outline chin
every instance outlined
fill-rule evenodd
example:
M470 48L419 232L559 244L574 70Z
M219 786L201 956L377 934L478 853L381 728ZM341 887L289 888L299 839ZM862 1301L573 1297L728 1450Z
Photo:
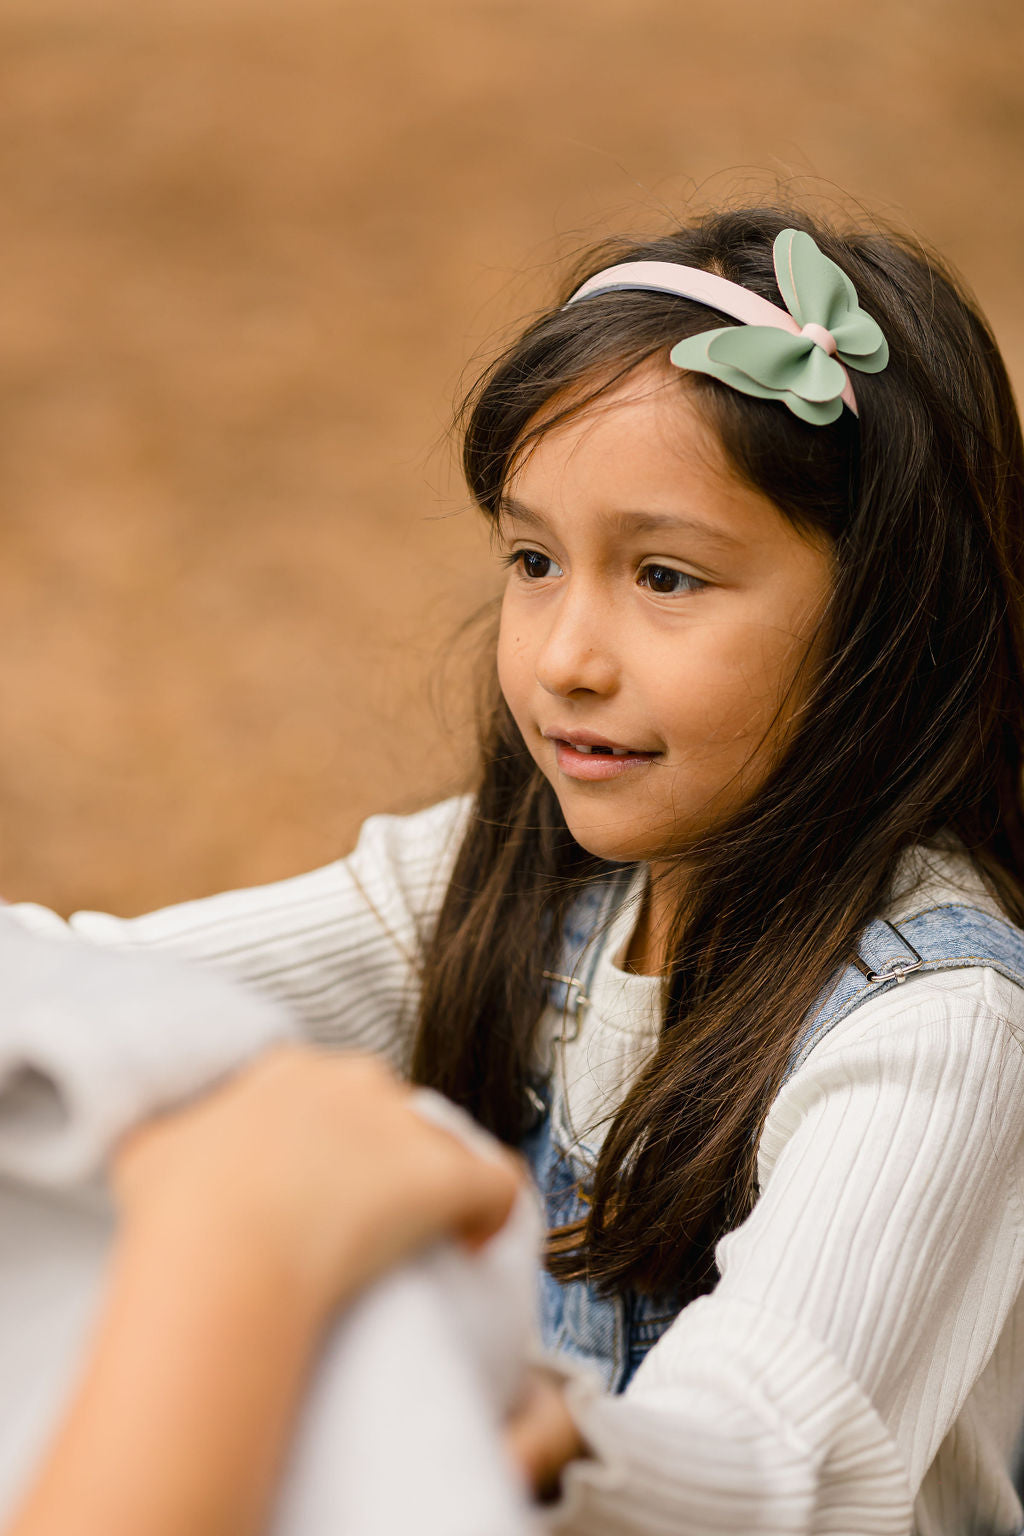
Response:
M629 864L644 862L655 856L643 838L632 838L619 827L582 822L566 816L566 824L575 841L587 852L603 860L614 863Z
M576 842L589 853L605 861L622 864L657 863L684 857L689 846L706 837L714 828L696 817L681 824L679 818L666 830L665 823L668 813L663 806L651 805L647 816L641 808L629 807L633 814L616 816L612 807L600 807L602 814L597 814L598 807L584 805L574 796L558 797L566 825Z

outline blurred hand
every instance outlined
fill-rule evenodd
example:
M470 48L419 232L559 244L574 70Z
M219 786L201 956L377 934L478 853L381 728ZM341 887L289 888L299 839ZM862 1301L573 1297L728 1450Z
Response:
M331 1309L394 1263L446 1233L476 1245L501 1227L515 1199L521 1176L515 1161L498 1150L492 1160L470 1151L455 1136L427 1122L410 1104L411 1092L380 1061L288 1045L272 1051L200 1101L146 1123L126 1136L113 1159L112 1182L126 1225L170 1224L190 1240L230 1246L234 1258L246 1255L294 1288L320 1313Z
M562 1381L555 1374L538 1367L530 1371L521 1401L506 1423L504 1437L507 1451L529 1487L540 1498L551 1497L557 1493L561 1474L568 1461L588 1455L587 1448L568 1409Z

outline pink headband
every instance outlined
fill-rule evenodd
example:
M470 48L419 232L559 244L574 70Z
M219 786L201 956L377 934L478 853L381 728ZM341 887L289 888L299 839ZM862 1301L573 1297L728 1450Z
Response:
M568 304L599 293L621 290L652 290L695 300L749 325L771 327L805 339L818 345L835 360L843 375L843 384L838 396L856 416L857 406L848 372L836 356L837 344L832 332L823 325L809 322L801 326L790 313L737 283L705 270L662 261L637 261L612 266L591 277L570 297Z

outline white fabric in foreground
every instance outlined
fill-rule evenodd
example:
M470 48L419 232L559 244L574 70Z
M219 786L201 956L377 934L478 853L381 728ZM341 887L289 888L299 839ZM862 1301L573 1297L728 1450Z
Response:
M83 944L30 935L0 912L0 1521L5 1520L37 1464L74 1382L99 1299L115 1221L101 1177L102 1162L119 1135L139 1118L197 1093L294 1030L287 1012L206 970L165 956L104 952ZM522 1491L501 1452L496 1426L519 1386L533 1325L533 1274L539 1237L539 1214L525 1195L502 1233L475 1256L446 1243L379 1283L333 1328L296 1439L272 1529L282 1536L391 1536L414 1529L421 1536L527 1536L532 1527ZM420 1109L469 1137L481 1135L446 1102L424 1094Z
M479 1253L471 1256L447 1243L375 1285L336 1327L313 1387L274 1529L281 1536L406 1536L526 1536L534 1528L522 1493L501 1450L498 1425L521 1387L523 1362L534 1343L534 1277L540 1238L540 1212L533 1198L524 1192L504 1229ZM480 1136L465 1116L436 1095L423 1093L419 1103L431 1117L459 1133Z
M0 908L0 1178L65 1189L97 1175L115 1140L137 1120L209 1087L269 1045L297 1034L285 1009L211 971L162 954L108 954L70 934L58 939L33 935Z

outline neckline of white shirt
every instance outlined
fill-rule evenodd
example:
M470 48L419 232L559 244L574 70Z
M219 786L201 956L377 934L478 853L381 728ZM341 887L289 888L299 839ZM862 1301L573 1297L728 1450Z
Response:
M648 880L648 866L638 864L622 900L603 933L593 939L600 947L590 975L578 1028L564 1031L574 1037L561 1048L576 1046L600 1029L632 1039L656 1040L660 1025L663 976L625 969L625 959L639 916ZM883 914L890 921L897 922L929 906L961 902L1006 919L966 855L953 843L947 848L929 849L917 844L902 854L893 883L893 895ZM552 1020L552 1034L557 1043L564 1030Z

